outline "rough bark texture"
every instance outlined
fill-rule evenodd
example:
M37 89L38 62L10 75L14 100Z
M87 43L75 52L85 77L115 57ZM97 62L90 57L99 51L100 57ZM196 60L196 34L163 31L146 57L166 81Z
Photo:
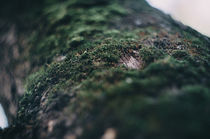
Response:
M28 62L21 60L22 56L20 52L21 47L20 47L22 40L20 37L18 40L16 25L8 22L2 21L0 21L0 28L1 32L0 39L0 45L1 49L0 54L0 65L1 63L0 70L0 101L3 105L6 111L8 118L10 124L14 119L16 116L17 110L18 100L24 93L23 84L23 80L26 76L28 72L30 66Z
M6 30L3 23L1 28L5 29L0 38L1 42L0 61L1 66L0 81L1 101L4 105L10 119L15 116L9 127L0 133L0 138L13 139L37 139L114 139L165 139L210 138L209 130L210 122L209 118L210 110L210 40L193 30L174 21L170 17L151 7L144 0L79 0L53 1L49 2L46 0L41 3L33 4L38 7L28 8L23 6L22 11L11 17L9 26ZM2 23L6 19L2 15ZM20 100L17 106L16 100ZM13 107L14 111L9 110Z

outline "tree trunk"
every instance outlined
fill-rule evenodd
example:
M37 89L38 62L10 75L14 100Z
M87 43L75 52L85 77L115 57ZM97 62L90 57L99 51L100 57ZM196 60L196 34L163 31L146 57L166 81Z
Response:
M45 0L41 3L37 2L33 8L28 8L28 3L21 5L23 12L14 12L10 18L5 15L1 17L1 31L0 41L1 45L0 58L0 100L6 111L11 125L0 132L0 137L4 139L39 139L116 139L164 139L209 138L210 94L210 40L192 29L174 21L171 17L151 7L143 0L81 0L51 1ZM8 20L9 24L3 24Z

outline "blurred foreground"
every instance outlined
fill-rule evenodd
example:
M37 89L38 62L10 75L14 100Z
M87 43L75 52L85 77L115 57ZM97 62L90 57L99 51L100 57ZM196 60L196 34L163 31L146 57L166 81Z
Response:
M5 77L0 80L0 97L9 118L10 126L4 130L0 130L0 138L5 139L95 139L185 139L210 138L209 126L210 104L210 40L192 29L180 24L161 12L151 7L143 0L84 0L48 1L30 1L35 5L31 5L23 0L21 6L14 5L14 11L8 10L7 14L1 16L1 27L5 32L1 31L1 42L0 61L1 67L0 77ZM10 6L5 2L3 7ZM16 111L11 111L10 107Z

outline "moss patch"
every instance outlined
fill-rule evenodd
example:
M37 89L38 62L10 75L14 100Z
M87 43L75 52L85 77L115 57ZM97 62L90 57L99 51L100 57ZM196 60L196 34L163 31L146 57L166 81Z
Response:
M208 128L209 122L207 117L209 104L210 80L209 64L210 58L208 43L202 38L198 38L190 33L182 32L179 28L175 27L179 33L149 23L145 26L139 27L134 27L130 29L122 27L111 20L116 20L121 21L121 19L135 14L144 10L145 2L112 1L96 0L98 1L90 0L85 1L79 0L74 0L49 6L42 12L41 16L40 27L31 35L29 57L32 67L38 67L38 71L30 75L26 81L26 93L20 101L17 121L26 125L31 125L36 129L41 128L43 123L47 123L49 119L39 119L40 113L44 114L61 113L66 117L76 117L65 129L72 134L79 126L83 132L79 135L74 135L80 138L100 138L106 129L111 128L116 129L117 134L117 138L173 138L183 138L204 137L209 136ZM131 69L122 64L121 60L126 54L142 64L140 69ZM58 109L52 106L53 103L65 100L65 105ZM129 5L133 3L140 7L143 5L142 9L138 10ZM155 11L146 9L145 15L147 11L150 16Z

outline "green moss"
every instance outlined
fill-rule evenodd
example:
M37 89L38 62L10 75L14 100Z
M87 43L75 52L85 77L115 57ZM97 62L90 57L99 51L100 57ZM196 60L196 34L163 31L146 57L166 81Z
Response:
M82 138L86 138L96 137L101 135L97 128L101 126L101 130L111 127L116 128L118 132L118 138L134 138L140 135L151 138L155 137L162 138L164 137L169 138L173 138L175 135L181 138L192 137L192 134L199 137L200 129L204 129L209 125L202 122L201 119L207 116L209 112L199 114L199 118L195 116L200 109L199 105L201 104L201 107L209 107L208 99L205 95L209 96L208 81L199 86L201 80L196 80L199 78L203 80L209 80L205 76L210 76L207 72L201 73L202 69L191 66L184 62L180 62L171 58L168 58L152 64L143 71L126 71L122 69L114 69L103 72L97 73L90 79L84 82L78 97L78 102L80 105L81 113L87 113L98 118L90 121L93 126L94 127L85 129L86 132L83 134ZM187 117L191 117L191 120L186 120ZM183 131L184 134L177 134ZM209 133L204 131L206 136ZM184 111L187 111L191 113L185 113ZM192 126L192 119L194 125Z
M174 51L172 54L172 56L176 58L186 59L190 56L189 55L186 51L180 50L176 50L178 51Z
M118 4L114 2L111 4L107 4L103 6L96 6L93 8L83 8L83 2L77 1L66 1L66 2L59 4L59 6L55 5L48 7L44 12L43 18L47 17L45 21L47 25L40 26L40 27L31 40L32 46L30 49L30 55L31 63L35 65L40 65L47 62L48 63L52 62L53 58L59 55L63 55L67 53L71 50L85 42L87 39L90 42L94 35L100 33L102 34L108 30L109 21L116 18L126 15L127 11ZM78 3L78 6L72 6ZM99 2L94 2L97 3Z
M36 73L31 74L26 82L26 92L20 103L20 108L18 112L18 118L19 122L26 122L36 121L38 112L44 108L40 105L40 101L46 92L48 93L47 100L48 106L61 96L57 95L61 92L68 95L76 94L74 100L67 104L68 111L65 111L65 116L70 117L74 114L78 117L68 129L75 130L75 127L83 127L83 134L78 138L101 138L104 131L108 128L115 128L118 133L117 138L161 138L190 138L197 137L201 132L204 137L210 133L207 130L209 120L207 119L209 103L210 79L209 64L210 59L209 50L203 39L183 33L178 34L161 29L150 25L146 27L135 29L120 29L111 21L120 18L120 19L129 14L122 4L117 2L86 0L88 1L76 0L64 2L57 7L53 6L46 9L42 15L46 20L41 23L41 27L35 32L31 42L30 53L30 62L35 66L41 67ZM128 55L133 57L141 64L143 64L141 69L129 69L121 64L122 58ZM61 55L65 59L58 60ZM139 4L146 4L142 0Z
M141 58L142 58L143 62L144 60L147 65L159 59L164 58L165 55L163 51L154 47L142 47L144 48L140 49L139 53Z
M19 111L20 120L22 116L28 115L27 117L35 117L34 111L32 116L31 113L26 113L23 115L24 112L27 107L35 107L40 100L44 92L47 90L50 92L55 92L56 90L60 90L66 86L70 85L75 86L80 82L90 77L93 71L99 71L108 69L113 66L116 67L118 66L118 62L123 52L135 47L137 42L132 39L129 39L129 35L126 34L120 35L120 32L113 31L109 30L111 31L106 32L106 30L103 35L92 36L99 39L94 40L84 40L85 37L73 38L72 42L75 46L69 50L72 50L66 54L66 58L61 61L55 61L42 67L39 71L29 77L26 84L26 93L20 102L21 107L24 108ZM114 38L111 36L117 36L120 38ZM38 99L33 100L34 96Z

